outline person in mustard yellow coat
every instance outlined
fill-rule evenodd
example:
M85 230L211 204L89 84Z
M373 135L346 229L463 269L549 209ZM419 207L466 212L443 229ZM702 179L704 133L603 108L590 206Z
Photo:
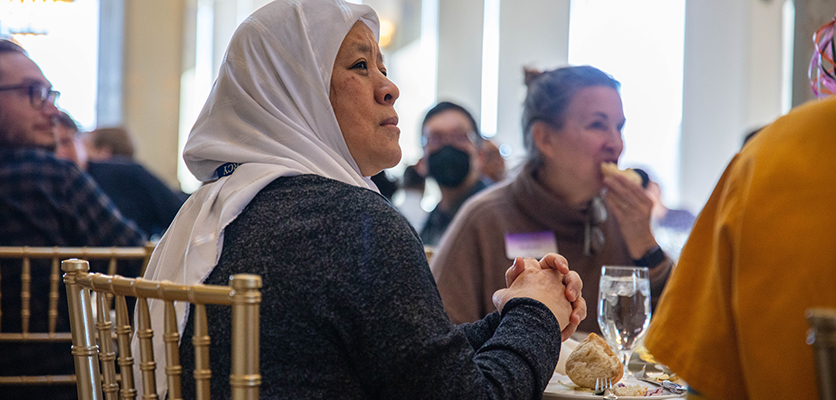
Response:
M667 365L687 382L701 397L710 399L817 399L813 351L805 341L808 327L804 310L813 307L836 307L836 213L833 208L836 195L836 157L836 97L798 107L763 130L733 158L697 220L651 323L645 345L657 360Z

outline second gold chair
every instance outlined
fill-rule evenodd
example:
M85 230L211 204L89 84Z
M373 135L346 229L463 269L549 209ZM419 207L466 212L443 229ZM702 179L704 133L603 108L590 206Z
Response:
M0 246L0 275L4 289L0 295L3 307L0 313L0 321L6 321L0 327L0 341L3 345L29 348L36 347L42 351L51 351L54 346L69 345L71 337L66 325L67 317L66 309L61 310L60 291L61 272L59 266L60 260L72 257L79 257L106 263L108 274L120 273L125 274L130 270L134 274L145 268L155 245L150 243L144 247L12 247ZM20 373L0 376L0 394L14 390L28 394L33 386L75 385L76 377L71 374L56 374L40 362L33 367L26 369L37 373ZM50 354L37 353L39 357L50 360ZM51 367L64 364L52 359Z
M139 339L141 383L146 398L156 393L155 369L159 361L154 359L152 340L154 329L151 325L147 299L159 299L165 301L165 322L163 332L165 347L165 367L169 399L180 399L180 387L179 334L174 302L181 301L195 305L194 312L195 375L197 399L208 399L211 376L209 358L209 341L205 304L227 305L232 307L232 365L229 377L233 400L258 399L261 377L259 373L259 317L261 279L258 275L240 274L230 277L230 286L196 285L189 286L146 280L141 278L131 279L118 276L89 273L89 266L86 260L71 259L62 262L71 318L71 325L79 398L83 400L129 398L136 398L133 370L135 364L130 345L132 331L125 296L137 298L136 333ZM115 295L116 325L110 321L110 304L104 294ZM114 330L116 335L121 382L117 380L116 369L117 357L112 338ZM94 322L91 292L97 292L96 318Z

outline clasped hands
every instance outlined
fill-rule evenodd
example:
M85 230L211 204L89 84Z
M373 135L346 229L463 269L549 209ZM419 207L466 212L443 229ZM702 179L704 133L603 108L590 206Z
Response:
M586 302L582 295L582 280L576 272L569 270L567 259L557 254L549 253L539 261L533 258L516 258L513 265L507 270L505 275L507 288L496 291L491 299L499 312L510 299L525 297L539 301L548 307L556 317L562 329L561 335L563 341L567 340L576 330L580 322L586 318L587 312Z

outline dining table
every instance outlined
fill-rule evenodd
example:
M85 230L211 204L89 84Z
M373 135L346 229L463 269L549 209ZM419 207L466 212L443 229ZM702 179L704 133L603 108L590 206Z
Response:
M555 372L544 392L543 400L562 400L575 399L579 400L600 399L604 399L603 395L584 390L577 390L568 376ZM658 399L676 399L685 398L685 394L678 395L666 391L662 393L647 396L616 396L620 400L630 400L645 399L649 400ZM626 385L637 385L647 387L649 391L657 388L652 384L640 381L631 376L625 376L619 383Z
M580 333L562 342L560 358L554 373L545 390L543 396L543 400L564 400L575 399L579 400L604 399L603 395L594 393L588 389L579 389L566 374L565 369L566 360L586 334ZM671 373L664 366L655 362L643 346L640 346L630 359L629 369L621 380L614 384L637 385L653 390L658 386L636 379L644 366L651 376L657 377L664 372ZM686 394L678 395L665 391L663 393L646 396L618 396L618 400L630 400L645 399L649 400L676 399L684 398Z

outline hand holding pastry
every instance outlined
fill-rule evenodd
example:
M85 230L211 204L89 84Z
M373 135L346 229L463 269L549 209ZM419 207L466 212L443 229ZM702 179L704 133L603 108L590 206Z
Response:
M650 227L651 214L653 202L641 186L641 178L635 171L629 170L621 171L611 163L604 163L601 167L605 177L603 182L607 188L605 200L609 212L613 214L619 223L622 234L625 240L632 258L637 259L641 257L649 250L657 246ZM614 167L618 173L612 172Z
M615 163L607 162L601 163L601 171L605 178L610 177L619 176L623 176L627 180L633 184L641 186L642 184L642 179L640 175L634 170L629 168L625 170L620 170Z

